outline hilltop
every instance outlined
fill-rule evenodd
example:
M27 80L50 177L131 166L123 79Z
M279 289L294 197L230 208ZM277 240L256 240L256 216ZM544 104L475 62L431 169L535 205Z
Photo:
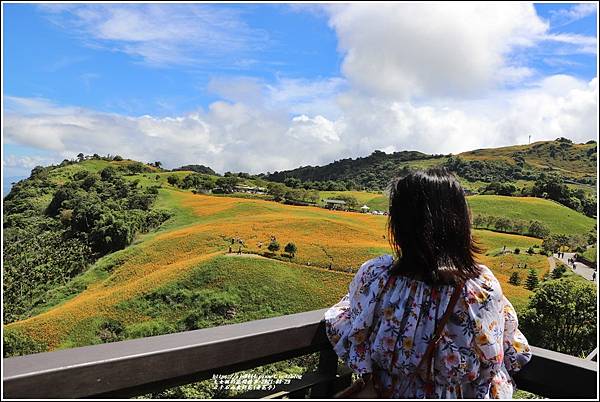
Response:
M308 166L262 175L268 180L283 182L287 179L294 178L304 182L322 182L327 181L344 182L348 190L357 189L383 190L390 179L410 168L425 168L435 166L446 166L468 182L479 184L501 181L533 180L543 172L559 173L563 178L574 183L596 185L596 175L597 144L593 141L583 144L574 144L568 139L560 138L554 141L542 141L531 144L506 147L474 150L456 155L430 155L414 151L395 152L391 154L376 150L368 157L342 159L323 166Z

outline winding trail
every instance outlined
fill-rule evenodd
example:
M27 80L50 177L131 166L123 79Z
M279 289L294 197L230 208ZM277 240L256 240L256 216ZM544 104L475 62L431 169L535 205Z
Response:
M579 262L569 263L569 259L574 258L575 253L564 253L564 257L559 259L558 254L553 254L555 255L551 258L555 258L560 261L566 265L575 273L579 275L588 280L592 281L593 275L595 271L594 269L584 264Z
M252 253L244 253L240 254L236 253L227 253L223 256L233 258L255 258L269 260L274 262L278 262L286 264L295 265L299 265L308 268L320 271L328 272L332 272L345 275L354 277L356 273L351 273L338 270L331 270L317 266L303 264L291 261L287 261L271 258L256 254Z

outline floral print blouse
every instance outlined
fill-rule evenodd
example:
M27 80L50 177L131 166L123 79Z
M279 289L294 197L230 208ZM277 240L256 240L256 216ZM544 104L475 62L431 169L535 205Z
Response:
M517 316L513 307L503 294L499 282L488 268L482 265L482 271L479 277L466 282L454 310L444 329L442 338L438 345L433 365L434 390L426 393L424 380L413 374L428 345L428 340L433 336L435 323L444 313L454 290L454 286L431 287L423 282L398 275L390 276L389 270L393 262L393 256L385 255L371 260L362 265L350 285L348 294L325 313L327 335L339 357L357 374L373 373L375 384L382 397L399 398L424 398L428 396L438 398L512 398L513 382L509 374L517 371L531 359L531 353L527 340L518 329Z

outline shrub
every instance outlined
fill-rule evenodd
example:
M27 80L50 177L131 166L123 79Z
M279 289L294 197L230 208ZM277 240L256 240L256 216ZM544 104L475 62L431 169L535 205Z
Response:
M534 269L530 269L526 280L525 287L530 290L534 290L538 285L539 281L537 273Z
M566 268L564 264L558 264L558 266L552 271L551 276L553 279L557 279L561 278L566 271Z
M520 254L520 250L521 252L520 248L515 248L514 253L514 254L518 254L516 255Z
M519 273L516 271L514 271L511 275L508 282L513 285L517 286L521 284L521 279Z
M179 176L173 175L171 175L167 177L167 181L170 185L174 186L178 186L181 181Z
M104 343L113 342L118 341L123 339L124 329L122 324L118 321L112 319L108 319L100 325L97 334L98 338Z
M34 340L26 334L16 330L4 330L3 345L3 357L5 358L43 352L47 351L47 345Z
M274 253L280 249L280 244L276 241L271 241L269 245L268 246L268 250Z
M297 248L295 244L291 242L290 242L285 246L284 250L285 252L291 254L293 258L294 257L296 252L297 252Z

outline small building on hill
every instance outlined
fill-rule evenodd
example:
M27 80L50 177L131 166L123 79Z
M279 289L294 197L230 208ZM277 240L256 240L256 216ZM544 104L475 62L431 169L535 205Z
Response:
M360 208L361 212L365 213L369 212L370 208L366 205L364 205Z
M325 202L325 208L331 209L334 210L343 210L347 209L347 206L345 201L332 199L324 199L323 202Z
M267 193L267 189L263 187L252 186L244 185L236 185L234 188L235 193L236 192L254 194L265 194Z

